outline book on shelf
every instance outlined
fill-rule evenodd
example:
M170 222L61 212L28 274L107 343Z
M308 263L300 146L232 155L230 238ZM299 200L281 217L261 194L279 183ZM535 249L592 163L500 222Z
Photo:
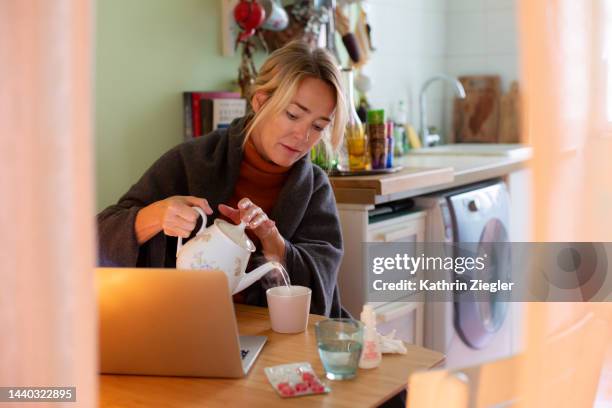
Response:
M235 119L244 116L246 113L246 100L239 98L226 98L220 99L217 98L213 99L205 99L201 101L202 123L202 133L206 134L218 129L228 127L231 122Z
M183 92L183 101L184 123L184 137L186 141L194 137L193 118L192 120L193 114L191 93L187 92Z
M184 136L185 140L190 140L201 136L209 132L205 130L204 126L213 127L207 123L212 120L206 116L214 113L211 109L210 113L204 112L203 102L209 100L242 100L245 106L244 111L240 116L246 114L246 101L240 98L240 93L221 91L196 91L192 92L183 92L184 123ZM224 110L216 114L223 120L227 120L226 117L229 113ZM238 105L243 103L236 102L233 109L234 112L241 112L241 110L236 111ZM217 122L214 128L215 130L218 126Z

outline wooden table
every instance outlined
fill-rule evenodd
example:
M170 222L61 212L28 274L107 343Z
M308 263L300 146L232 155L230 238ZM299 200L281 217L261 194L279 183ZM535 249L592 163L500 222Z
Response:
M279 397L268 382L264 372L264 367L296 362L309 362L323 381L324 371L318 355L313 324L325 317L311 314L307 330L303 333L293 335L277 334L271 330L267 309L243 305L236 305L237 319L240 333L244 335L265 335L269 339L248 375L242 379L215 379L106 375L100 375L100 406L105 407L223 407L227 408L236 406L255 407L263 406L267 407L280 406L348 407L352 408L377 406L406 387L408 377L413 372L434 367L443 361L444 357L441 353L413 345L407 345L408 351L407 355L384 355L380 368L369 370L359 370L356 379L344 381L329 381L332 390L329 394L283 399Z

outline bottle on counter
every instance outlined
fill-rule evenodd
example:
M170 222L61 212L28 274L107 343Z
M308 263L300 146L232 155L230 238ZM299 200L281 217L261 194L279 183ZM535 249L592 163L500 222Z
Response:
M380 343L380 339L377 331L376 330L376 314L371 305L364 305L360 318L365 327L364 332L363 345L362 352L359 363L359 368L366 369L375 368L380 365L382 358Z
M406 153L407 153L410 147L408 140L406 126L408 122L408 110L406 104L403 100L400 100L397 105L394 114L394 156L401 156Z
M328 151L323 142L319 141L311 150L310 157L312 163L317 165L326 171L329 171L337 166L339 158L335 155L329 151Z
M386 168L387 161L388 141L386 135L385 115L384 110L369 110L367 116L367 125L370 151L371 167L373 169L382 169Z
M370 110L370 105L367 100L366 96L362 93L359 99L359 104L356 110L359 117L362 123L366 123L367 121L367 111Z
M348 107L348 115L344 138L345 142L346 150L348 157L348 170L355 171L365 170L367 165L367 139L363 124L359 117L355 107L354 92L354 76L352 68L343 68L342 73L345 92L345 97Z
M394 125L393 121L389 120L386 123L387 150L386 164L386 168L393 168L394 148Z
M437 127L433 126L429 126L428 129L429 134L428 135L428 142L427 140L428 145L424 147L429 147L439 145L441 142L441 137L437 128Z

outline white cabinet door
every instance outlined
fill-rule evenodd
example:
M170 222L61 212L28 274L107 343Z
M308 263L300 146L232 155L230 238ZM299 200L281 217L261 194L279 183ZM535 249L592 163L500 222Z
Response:
M387 334L394 330L396 331L396 337L406 342L419 345L423 345L423 329L424 307L423 302L416 301L412 297L410 302L402 301L402 299L385 303L380 302L372 303L377 314L377 329L382 334ZM409 253L415 249L411 244L425 241L426 212L420 211L368 225L368 242L384 242L407 243L406 249Z
M375 310L377 317L377 329L381 334L385 335L395 330L395 337L405 342L421 346L423 345L424 315L424 307L423 302L418 302L412 301L408 302L404 302L398 301L375 305Z
M423 242L425 235L425 228L426 212L421 211L376 223L368 225L368 242Z

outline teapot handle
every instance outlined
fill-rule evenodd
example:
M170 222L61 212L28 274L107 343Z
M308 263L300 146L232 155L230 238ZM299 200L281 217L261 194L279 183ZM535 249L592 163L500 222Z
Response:
M202 218L202 224L200 229L197 233L196 236L201 234L206 227L207 217L203 210L199 207L193 206L195 207L192 207L195 211L199 213L199 214ZM178 237L177 250L176 255L178 258L178 254L183 245L182 242L182 237Z

